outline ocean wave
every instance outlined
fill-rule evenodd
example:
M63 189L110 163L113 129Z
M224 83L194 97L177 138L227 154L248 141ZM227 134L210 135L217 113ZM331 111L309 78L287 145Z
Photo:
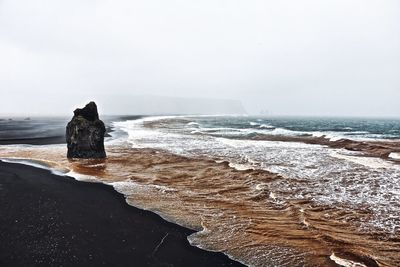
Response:
M240 137L253 137L257 135L268 135L295 136L310 135L306 132L295 131L289 130L282 128L276 128L272 126L264 126L257 129L253 128L243 128L245 129L237 128L224 127L214 128L201 128L200 131L206 134L210 134L223 136L227 136L232 135Z
M390 153L388 157L392 159L399 160L400 160L400 153L398 152L394 152Z
M397 138L396 137L395 135L383 134L371 134L370 132L366 131L362 131L340 132L341 131L334 132L330 131L326 132L317 131L315 132L310 132L310 134L314 137L324 137L327 139L331 141L337 141L341 139L347 139L357 141L376 141L385 140L393 138Z
M266 124L262 124L258 127L260 128L269 129L274 129L277 127L272 126L274 125Z
M198 132L193 135L187 135L177 132L172 133L163 129L145 129L136 122L130 122L138 127L131 128L129 135L129 141L136 147L145 147L161 149L180 155L192 157L204 156L228 161L230 166L239 170L260 169L266 170L294 179L313 181L315 189L315 193L301 192L305 189L298 188L297 198L306 198L312 196L314 200L323 203L346 203L351 206L360 204L368 198L374 201L377 214L383 214L386 210L386 203L381 196L386 192L380 192L375 196L366 196L362 199L353 192L363 191L362 187L356 187L349 191L345 190L346 186L336 188L337 179L345 179L341 176L352 176L355 181L362 177L364 182L371 172L377 172L385 178L384 184L395 178L400 172L398 167L382 159L342 154L340 149L328 149L322 146L297 142L253 140L252 135L268 135L301 136L307 135L315 137L325 137L333 141L345 138L345 133L308 132L294 131L283 128L277 128L272 130L248 128L244 129L217 127L219 128L203 128L197 129L203 134L199 140ZM365 222L378 227L386 227L382 221L384 217L377 216L373 221ZM328 180L333 183L320 185L317 179ZM247 137L244 139L235 137Z
M344 267L367 267L367 266L359 262L354 261L341 258L335 255L335 253L332 253L330 257L330 259L336 263L337 264Z
M294 136L301 136L324 137L331 141L336 141L342 139L348 139L361 141L374 140L384 140L391 137L389 135L385 135L371 134L366 131L338 132L328 131L297 131L284 128L277 128L271 125L261 124L257 129L253 128L248 128L240 129L242 128L223 127L199 128L199 131L204 134L208 134L226 136L232 135L233 136L244 137L248 137L250 138L259 135L287 136L289 137Z
M190 122L186 124L187 126L196 127L196 128L201 126L200 125L200 124L196 122Z
M290 130L283 128L276 128L271 131L268 131L267 134L276 135L281 135L286 136L284 135L291 136L308 135L310 134L308 132L296 131Z
M318 131L316 132L311 132L311 135L314 137L323 137L329 140L330 141L335 141L346 138L347 137L343 134L336 132L322 132Z
M393 163L387 161L380 158L366 157L364 156L360 153L343 150L335 150L331 151L330 156L340 159L344 159L351 162L361 165L368 168L377 169L381 168L384 169L390 169L394 167Z
M258 126L258 128L273 129L276 127L270 124L257 122L250 122L249 124L252 126Z

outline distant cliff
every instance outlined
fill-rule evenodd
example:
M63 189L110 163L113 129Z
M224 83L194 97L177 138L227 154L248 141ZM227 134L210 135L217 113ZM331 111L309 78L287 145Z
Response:
M197 98L166 97L160 96L152 96L143 95L139 96L112 96L105 99L100 99L100 100L105 108L103 112L107 114L146 114L150 115L159 114L246 114L246 112L240 101L234 100L219 99Z

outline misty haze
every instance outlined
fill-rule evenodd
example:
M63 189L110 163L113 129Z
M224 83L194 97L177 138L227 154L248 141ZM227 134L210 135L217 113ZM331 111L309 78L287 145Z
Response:
M249 114L258 114L265 109L276 115L353 116L400 116L397 100L400 98L400 48L400 3L394 0L374 1L351 0L325 1L227 1L91 1L83 3L79 1L16 1L2 0L0 4L0 86L2 94L1 114L45 114L54 112L66 115L77 105L92 100L111 98L115 95L145 95L236 100L241 102ZM151 114L162 112L155 109ZM136 111L131 107L127 112ZM109 113L117 113L110 108Z
M213 267L228 266L283 267L326 266L393 267L400 266L400 25L400 0L283 0L279 1L193 0L122 0L56 1L0 0L0 266L170 266Z

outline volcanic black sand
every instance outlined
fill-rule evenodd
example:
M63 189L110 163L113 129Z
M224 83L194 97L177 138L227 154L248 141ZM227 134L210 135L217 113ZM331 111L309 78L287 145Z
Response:
M156 214L138 209L127 205L123 196L108 185L80 182L72 178L53 175L49 171L19 164L0 162L0 266L173 266L242 266L221 253L209 252L190 246L186 238L193 231L165 221Z

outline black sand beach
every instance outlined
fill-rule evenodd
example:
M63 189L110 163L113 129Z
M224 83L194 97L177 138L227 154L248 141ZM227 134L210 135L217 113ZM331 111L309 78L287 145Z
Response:
M45 170L19 164L0 162L0 266L159 266L243 266L220 253L209 252L190 246L186 238L192 231L165 221L155 214L132 207L126 204L124 197L106 185L80 182L68 177L56 176Z

